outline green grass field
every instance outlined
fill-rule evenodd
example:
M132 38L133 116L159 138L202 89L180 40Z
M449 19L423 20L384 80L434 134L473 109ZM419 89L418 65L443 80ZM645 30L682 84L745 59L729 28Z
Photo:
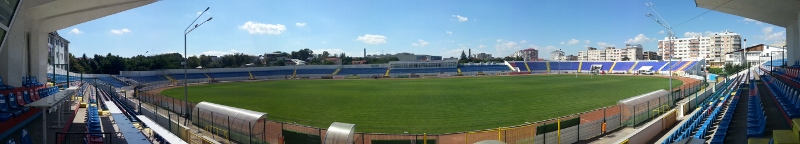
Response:
M534 76L506 76L418 79L397 79L327 80L290 80L228 83L193 86L189 87L189 100L194 103L205 101L267 113L270 120L290 122L322 128L326 128L334 121L356 124L356 131L361 132L388 133L450 133L517 125L581 112L607 106L615 105L617 101L656 90L668 88L668 79L654 77L597 75L592 78L588 75L547 75ZM183 98L183 89L170 89L161 93L176 98ZM674 79L673 86L680 86L682 82Z

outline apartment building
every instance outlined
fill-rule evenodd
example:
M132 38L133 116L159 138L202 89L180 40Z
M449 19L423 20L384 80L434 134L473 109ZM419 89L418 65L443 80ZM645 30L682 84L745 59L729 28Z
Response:
M642 46L637 44L635 45L627 44L625 49L618 49L615 47L607 47L604 49L599 50L593 47L588 47L586 51L578 51L577 61L626 61L643 60L643 50Z
M726 60L725 54L731 52L741 49L741 36L735 32L726 31L725 32L717 33L707 36L684 38L679 38L673 37L671 42L673 47L670 47L670 40L669 37L658 41L658 55L662 57L664 60L675 59L704 59L713 67L723 66ZM670 48L673 50L670 52Z

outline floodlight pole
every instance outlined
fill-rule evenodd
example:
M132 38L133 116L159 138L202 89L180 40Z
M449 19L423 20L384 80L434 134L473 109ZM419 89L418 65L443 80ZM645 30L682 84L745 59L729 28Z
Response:
M195 23L204 13L210 9L210 7L207 7L204 11L200 13L194 21L185 29L184 34L184 64L183 62L184 68L184 83L183 81L184 89L184 111L183 109L184 117L184 123L187 124L188 120L188 118L190 115L188 104L189 104L188 97L188 76L187 72L188 66L187 43L187 37L188 33L189 33L198 27L206 22L210 21L212 19L211 17L205 21L199 24L195 24ZM191 30L189 29L193 24L194 26Z
M674 50L673 38L675 34L671 26L660 15L653 7L654 5L651 3L646 3L647 6L657 14L660 19L664 21L665 22L663 23L662 23L651 14L650 13L646 14L645 15L645 16L650 18L668 30L669 51L669 60L670 64L673 58L673 48ZM669 67L669 87L670 97L674 99L673 94L673 86L672 82L673 78L672 69L673 68Z

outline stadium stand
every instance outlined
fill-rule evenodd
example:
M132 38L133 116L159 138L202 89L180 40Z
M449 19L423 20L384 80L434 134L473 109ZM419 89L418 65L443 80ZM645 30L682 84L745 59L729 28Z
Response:
M146 83L162 81L166 81L170 80L165 77L160 75L155 75L157 76L136 76L126 77L141 83Z
M655 71L656 71L660 68L664 66L667 62L659 61L641 61L637 63L637 65L632 69L635 71L639 70L642 67L647 66L651 66L652 69L650 70Z
M386 72L386 68L342 68L338 75L344 75L361 74L382 74Z
M546 63L548 62L527 62L529 67L530 67L531 72L532 71L545 71L547 70L547 66ZM551 65L552 67L552 64Z
M332 74L337 69L297 69L297 74Z
M236 77L248 77L251 75L247 72L224 72L220 73L209 73L207 74L213 78L219 78Z
M284 70L265 71L254 71L251 73L255 76L275 76L288 75L292 75L294 72L294 70L290 69L286 69Z
M581 68L582 71L589 71L593 65L602 65L601 69L600 70L608 71L610 69L614 62L583 62Z
M748 104L747 123L747 137L763 137L766 124L766 118L764 110L762 104L761 99L757 92L758 90L756 87L754 79L750 79L750 86L749 84L750 91L748 99Z
M97 77L97 79L104 82L105 83L119 88L120 87L129 86L129 85L123 82L118 80L118 79L111 77Z
M579 62L550 62L551 70L577 70L578 68Z
M672 67L668 70L677 71L688 63L690 61L677 61L679 62L675 62L674 65L675 66L669 66Z
M67 78L69 78L69 82L76 81L80 80L80 77L78 77L71 75L68 77L66 75L56 74L48 74L48 78L49 78L53 81L54 81L59 84L61 83L65 83L67 82ZM33 81L36 81L36 77L32 77Z
M400 73L401 74L423 73L431 73L450 72L456 72L458 71L454 68L432 68L414 69L401 69L397 68L399 69L392 69L391 73L394 74Z
M186 75L186 79L206 79L209 77L203 73L187 73ZM184 74L170 74L171 77L177 79L184 79Z
M503 65L461 65L460 68L462 72L472 72L491 71L510 71L510 70L507 66Z
M613 69L611 70L615 73L617 73L622 72L627 73L630 68L636 63L632 61L625 61L623 62L616 62Z
M705 99L702 103L708 103L708 105L703 105L693 112L688 118L684 119L684 122L676 127L676 130L672 133L667 133L667 136L665 140L660 143L665 144L671 144L691 137L698 138L706 138L709 134L709 130L713 128L714 121L718 118L721 110L728 103L732 93L740 94L739 84L743 82L745 76L739 75L729 82L725 83L718 87L715 93Z

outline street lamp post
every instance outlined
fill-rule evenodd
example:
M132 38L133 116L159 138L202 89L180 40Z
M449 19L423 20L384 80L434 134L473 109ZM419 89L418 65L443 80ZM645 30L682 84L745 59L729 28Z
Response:
M184 64L183 62L184 68L184 100L185 102L183 108L184 106L184 123L188 123L188 118L190 115L188 104L189 104L188 97L188 76L187 72L188 66L187 45L187 37L188 33L189 33L198 27L206 22L210 21L214 17L210 17L205 21L199 24L195 24L195 23L204 13L210 9L210 7L207 7L204 11L200 13L196 19L185 29L184 34ZM194 25L193 29L192 26L192 25Z
M672 38L673 38L675 34L671 26L660 15L653 7L654 5L651 3L646 3L646 5L658 15L660 19L664 21L664 23L663 23L657 19L651 14L649 13L645 14L645 16L650 18L668 30L668 38L669 44L668 42L669 55L669 59L672 60L673 58L673 52L674 46ZM672 68L669 68L669 87L670 95L671 99L674 99L672 95L673 94L673 90L672 79L673 79Z

